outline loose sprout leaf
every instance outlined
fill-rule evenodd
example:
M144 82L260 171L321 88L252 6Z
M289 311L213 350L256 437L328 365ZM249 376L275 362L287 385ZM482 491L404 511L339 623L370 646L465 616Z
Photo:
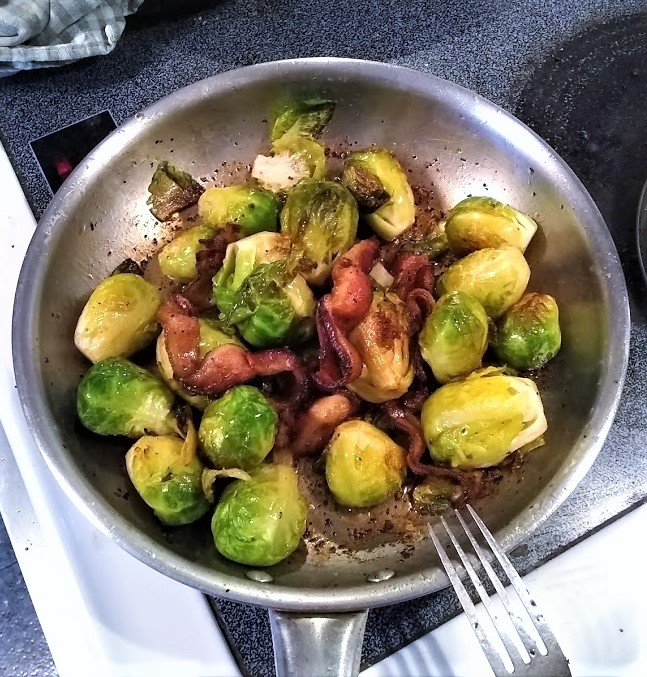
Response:
M223 478L236 479L244 481L251 479L249 473L239 468L209 469L205 468L202 472L202 488L205 496L210 503L215 503L214 481L219 477Z
M375 211L389 200L390 196L384 185L378 176L362 166L350 165L347 164L344 168L342 175L342 182L349 190L353 195L357 201L361 211L370 213Z
M331 100L314 98L295 102L284 108L279 114L274 122L271 132L271 140L275 141L287 135L304 136L314 138L318 137L332 118L335 108L335 102Z
M147 203L151 205L151 211L155 217L161 221L166 221L174 214L196 203L204 191L203 187L191 177L189 173L179 169L172 165L167 161L161 161L158 165L148 188L150 195Z
M403 244L402 250L417 254L426 254L430 260L434 260L449 250L449 246L447 237L444 231L439 232L416 240L408 241Z
M419 508L423 508L427 514L441 514L449 509L461 499L463 494L460 485L446 478L430 476L426 478L415 487L412 493L413 503Z
M128 258L121 263L111 272L110 276L126 273L142 276L144 275L141 265L132 259Z

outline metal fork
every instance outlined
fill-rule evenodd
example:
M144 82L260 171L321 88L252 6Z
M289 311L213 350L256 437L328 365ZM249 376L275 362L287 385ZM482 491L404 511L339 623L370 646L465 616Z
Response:
M497 633L490 638L485 631L470 597L445 549L431 526L429 530L433 542L454 589L496 677L506 677L510 674L543 677L567 677L571 675L568 663L557 641L525 585L511 563L490 532L471 506L467 505L467 510L502 567L527 614L526 622L517 614L506 590L489 562L484 548L480 545L458 510L455 514L479 561L495 588L509 618L500 618L468 557L444 518L440 519L453 546L478 593Z

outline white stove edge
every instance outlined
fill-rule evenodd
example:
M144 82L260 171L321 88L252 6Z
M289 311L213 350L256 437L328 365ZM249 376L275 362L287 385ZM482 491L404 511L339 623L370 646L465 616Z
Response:
M130 556L99 532L72 505L51 476L30 435L17 398L11 356L11 309L20 265L36 223L4 151L0 145L0 184L6 189L8 212L0 213L0 261L6 280L0 288L0 350L5 358L1 368L4 387L0 387L0 415L7 440L0 439L0 508L30 594L61 677L150 677L226 677L240 674L202 594L156 573ZM647 588L643 582L641 540L634 537L647 529L646 504L531 573L525 578L570 659L573 675L642 677L647 663L647 644L641 641L647 634ZM491 674L463 614L364 672L363 677Z

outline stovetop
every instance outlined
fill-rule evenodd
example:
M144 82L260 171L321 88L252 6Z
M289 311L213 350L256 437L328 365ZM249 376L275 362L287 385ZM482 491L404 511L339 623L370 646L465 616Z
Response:
M101 59L88 60L60 70L22 74L0 83L0 134L36 216L40 216L52 197L29 144L33 139L107 109L118 124L158 98L186 84L235 67L260 61L301 56L342 56L390 61L444 77L475 90L514 113L547 140L577 173L594 198L606 220L620 254L629 290L632 315L632 340L627 381L616 420L598 460L576 491L538 532L513 553L514 565L525 574L636 505L647 493L647 433L645 423L647 356L647 302L636 249L635 215L641 186L647 177L647 117L643 112L647 94L647 5L636 0L576 1L515 0L484 3L479 0L450 0L439 6L421 0L406 4L360 1L348 5L276 0L272 2L235 0L217 4L193 1L184 5L181 18L168 9L169 4L149 0L132 21L114 53ZM370 665L443 623L460 611L452 593L448 590L409 603L375 610L369 615L362 664ZM211 602L243 674L268 675L273 673L271 640L266 611L219 599Z

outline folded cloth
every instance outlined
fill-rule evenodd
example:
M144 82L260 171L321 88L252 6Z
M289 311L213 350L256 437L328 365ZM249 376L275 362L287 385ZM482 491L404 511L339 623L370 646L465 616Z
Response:
M0 0L0 75L7 75L22 70L66 64L82 58L109 53L115 46L125 27L125 17L135 12L144 0Z

